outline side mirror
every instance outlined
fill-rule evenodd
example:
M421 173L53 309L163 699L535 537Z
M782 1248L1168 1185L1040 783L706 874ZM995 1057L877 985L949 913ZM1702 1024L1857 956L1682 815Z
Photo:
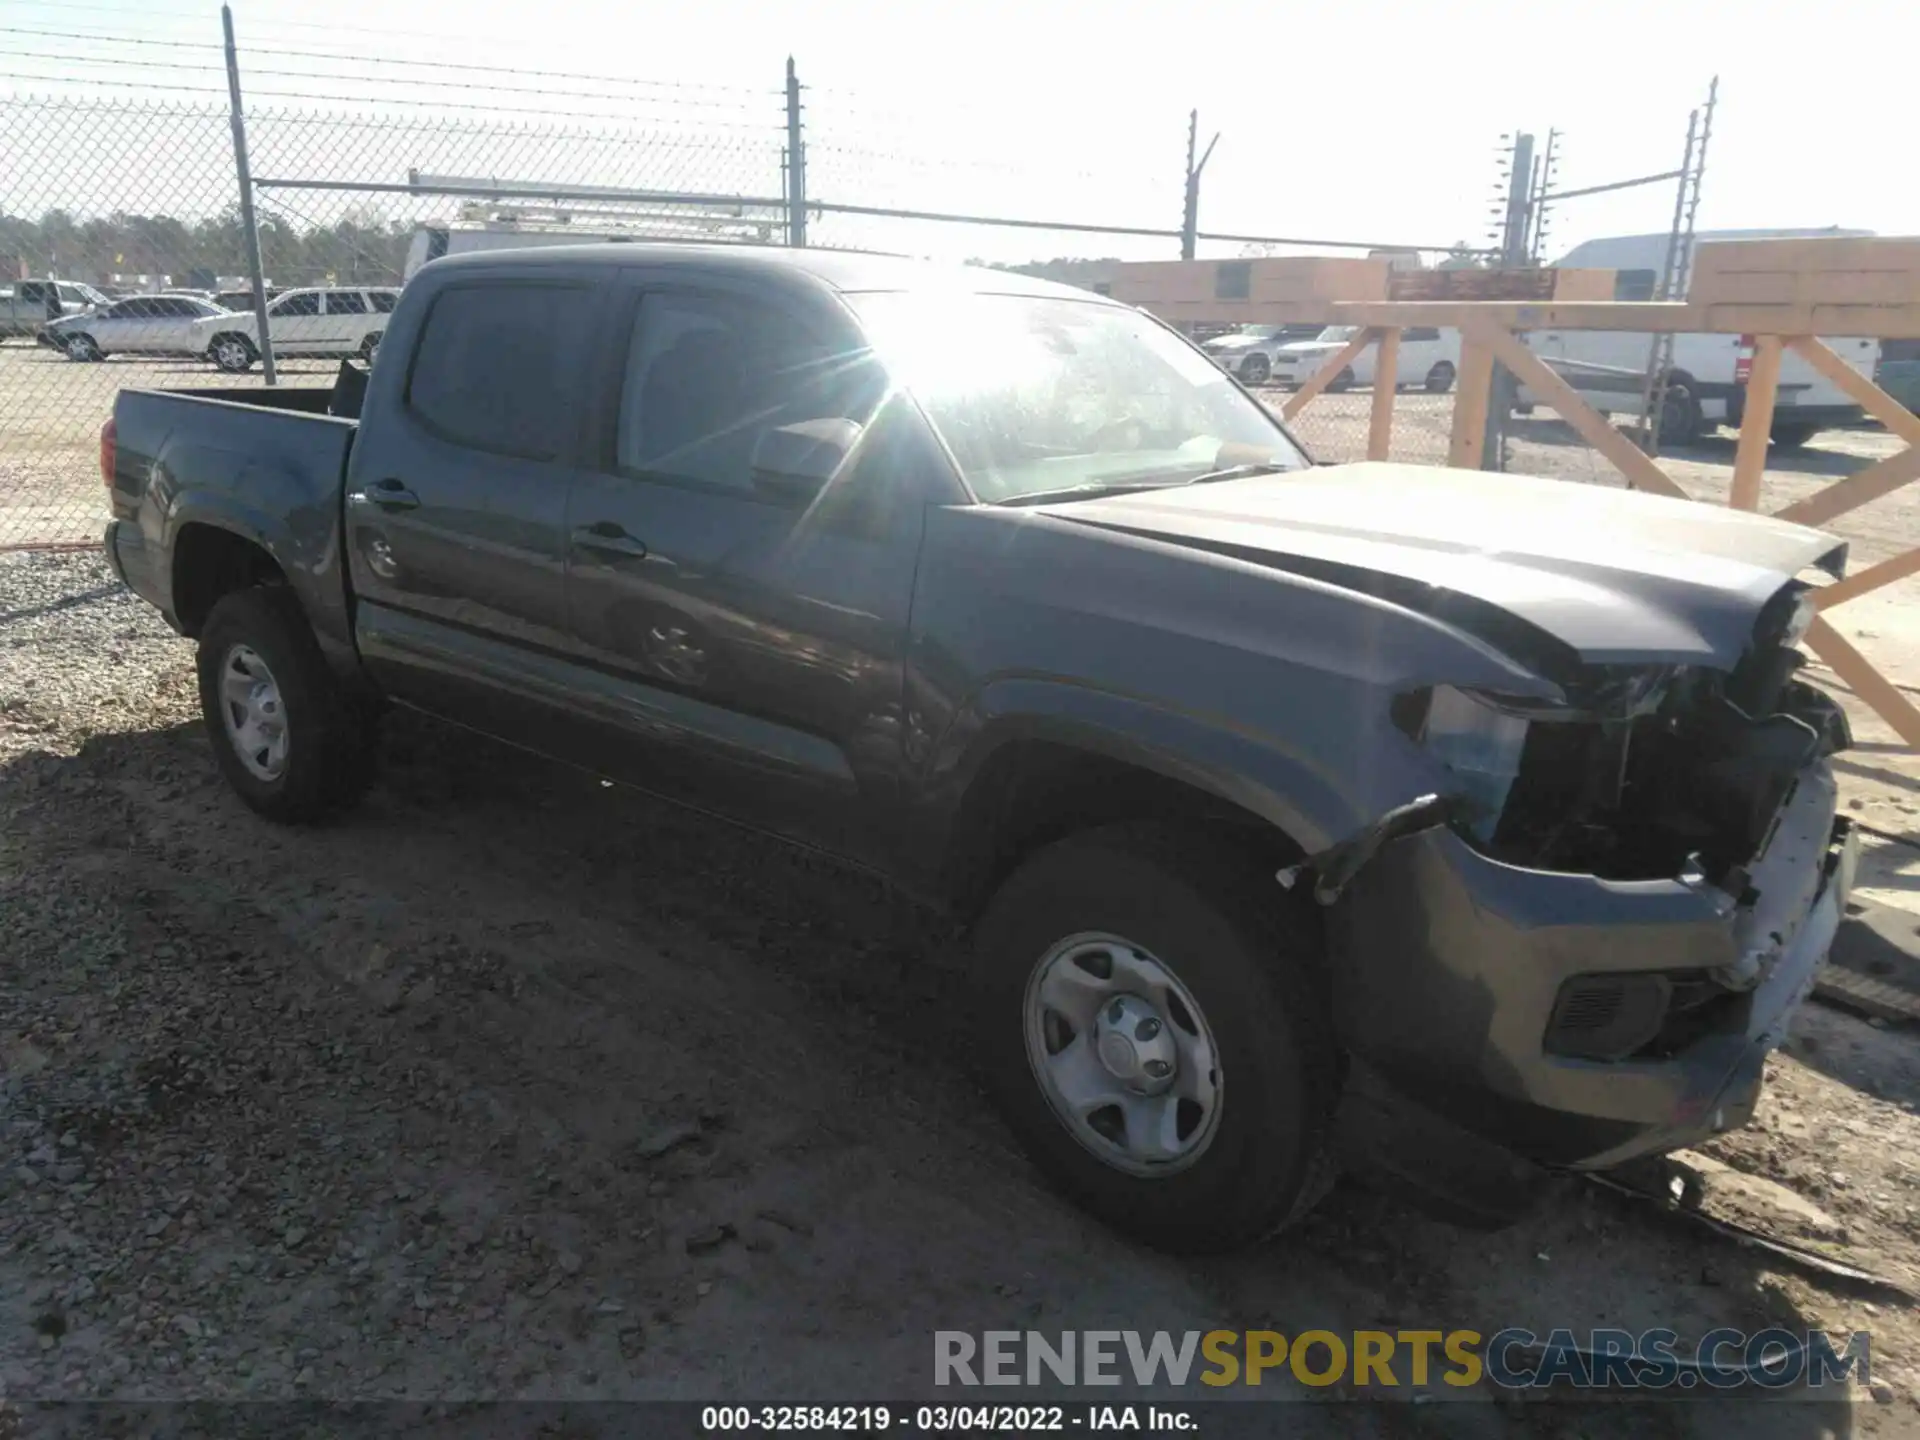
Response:
M838 472L859 441L864 427L849 418L821 418L766 429L758 436L750 460L752 481L756 489L785 498L811 501Z

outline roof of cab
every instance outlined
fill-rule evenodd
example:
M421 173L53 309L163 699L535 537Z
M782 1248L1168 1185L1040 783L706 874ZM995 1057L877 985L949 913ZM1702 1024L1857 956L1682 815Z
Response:
M860 252L731 244L595 243L475 252L431 261L431 270L564 268L584 262L678 266L718 273L757 275L773 279L802 276L841 293L938 289L984 294L1014 294L1114 303L1086 290L993 268Z

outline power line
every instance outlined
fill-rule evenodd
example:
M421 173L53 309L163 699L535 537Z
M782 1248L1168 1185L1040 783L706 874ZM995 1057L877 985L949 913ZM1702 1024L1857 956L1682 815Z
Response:
M677 91L700 90L761 98L782 93L773 89L726 85L715 82L671 81L578 72L561 72L464 62L361 55L340 52L301 50L278 47L250 47L242 51L243 73L286 73L259 71L245 61L248 56L342 60L357 60L363 63L541 78L576 80ZM217 43L106 35L0 26L0 33L92 41L99 43L217 51L223 48ZM98 63L141 63L101 58ZM86 58L57 55L58 59Z

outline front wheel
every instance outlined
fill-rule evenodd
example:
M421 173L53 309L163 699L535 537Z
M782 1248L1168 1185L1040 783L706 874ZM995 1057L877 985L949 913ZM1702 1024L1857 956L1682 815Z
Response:
M1455 368L1450 362L1441 361L1434 364L1425 377L1424 386L1429 393L1442 394L1450 391L1455 382L1456 376Z
M1126 825L1094 831L1059 842L1032 857L996 893L975 935L981 1002L977 1025L985 1082L1033 1161L1065 1193L1105 1223L1157 1247L1184 1252L1220 1251L1255 1241L1306 1212L1330 1175L1323 1148L1336 1075L1314 931L1257 863L1211 837Z
M1331 393L1343 392L1352 388L1356 382L1356 376L1350 366L1342 370L1326 387L1327 391Z
M1265 384L1271 376L1271 367L1266 355L1255 354L1246 358L1241 364L1241 379L1247 386L1256 386Z
M105 357L91 336L84 334L77 334L65 339L64 349L68 359L78 363L87 363L101 360Z
M216 603L199 636L197 670L203 714L221 771L245 803L267 818L287 822L318 820L355 800L371 778L373 725L367 708L345 691L323 657L297 601L284 586L261 586L231 593Z
M256 347L246 336L234 334L227 334L216 337L209 347L208 356L217 367L225 373L244 373L252 368L257 355Z

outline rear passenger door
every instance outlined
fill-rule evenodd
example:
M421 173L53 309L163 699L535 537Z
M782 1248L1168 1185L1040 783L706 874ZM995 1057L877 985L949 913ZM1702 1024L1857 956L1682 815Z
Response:
M572 490L568 586L571 627L588 660L606 676L607 768L641 785L861 859L884 862L900 789L903 650L924 507L946 472L920 417L902 397L875 415L884 384L848 320L800 310L787 297L665 279L635 285L622 306L608 351L605 423L594 462ZM824 491L809 495L756 476L751 461L759 437L770 428L831 418L866 423L849 461Z
M349 353L357 349L368 328L369 307L365 296L357 290L331 290L323 295L324 322L319 337L320 345L330 351Z
M400 341L408 352L376 367L346 486L346 530L361 655L385 688L399 698L551 752L561 746L542 716L557 691L556 667L572 647L566 633L564 574L568 496L577 474L586 357L602 323L594 279L537 275L463 278L437 289L415 331Z
M291 293L274 302L269 309L269 336L276 351L291 354L309 354L322 347L321 294L316 289Z

